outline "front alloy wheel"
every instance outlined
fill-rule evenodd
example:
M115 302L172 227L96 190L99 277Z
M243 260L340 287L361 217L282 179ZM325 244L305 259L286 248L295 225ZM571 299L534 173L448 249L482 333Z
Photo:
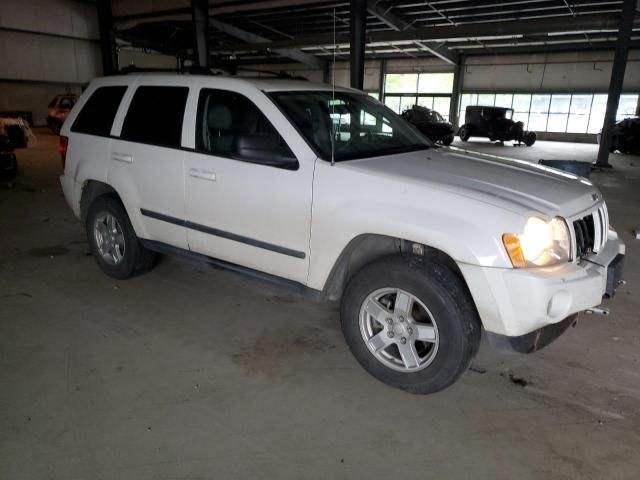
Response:
M351 351L363 368L383 383L414 393L434 393L451 385L464 373L478 349L480 338L480 324L476 309L462 278L448 266L438 263L436 258L400 254L382 258L364 267L351 278L342 296L341 323L343 333Z
M376 359L389 368L401 372L414 372L426 368L433 360L437 354L439 341L437 325L427 307L416 297L410 293L400 289L382 288L371 293L362 304L360 311L360 331L363 339Z

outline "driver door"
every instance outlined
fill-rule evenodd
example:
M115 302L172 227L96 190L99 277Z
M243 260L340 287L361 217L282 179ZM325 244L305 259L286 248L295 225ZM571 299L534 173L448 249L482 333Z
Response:
M188 243L192 251L302 283L306 283L309 260L309 246L313 169L313 162L298 162L279 132L267 118L281 117L275 106L256 92L245 95L227 90L203 88L198 93L196 117L192 127L195 134L195 152L186 154L184 169L186 201L185 208Z

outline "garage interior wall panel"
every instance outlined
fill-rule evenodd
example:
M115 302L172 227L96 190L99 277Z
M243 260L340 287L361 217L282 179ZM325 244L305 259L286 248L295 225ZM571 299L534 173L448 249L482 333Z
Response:
M121 48L118 53L118 63L121 69L128 66L134 66L142 68L177 69L177 59L175 56L167 55L139 50L126 48Z
M67 36L95 40L99 38L96 6L90 3L73 0L2 0L2 13L0 17L0 27Z
M157 12L188 7L190 6L190 0L112 0L112 11L115 16L133 15L142 13ZM214 2L211 2L212 7Z
M80 93L81 87L102 73L96 4L74 0L2 0L0 19L0 110L31 111L36 125L44 125L46 116L47 105L56 94L71 92Z
M38 126L46 125L46 121L47 105L56 94L69 93L81 94L81 87L76 84L23 83L7 82L0 82L0 111L16 110L32 112L34 124Z
M467 58L465 70L463 90L469 92L519 92L600 92L604 93L608 90L613 60L613 52L576 52L570 53L519 55L475 56ZM628 92L640 92L640 51L631 51L629 56L623 89Z

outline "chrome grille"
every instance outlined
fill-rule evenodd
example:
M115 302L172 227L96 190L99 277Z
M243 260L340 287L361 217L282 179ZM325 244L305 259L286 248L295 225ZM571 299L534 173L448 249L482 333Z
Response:
M575 219L572 223L573 230L572 235L574 241L573 250L573 258L576 259L594 253L600 252L606 244L609 224L608 213L605 203L602 203L598 208L589 214L583 217Z

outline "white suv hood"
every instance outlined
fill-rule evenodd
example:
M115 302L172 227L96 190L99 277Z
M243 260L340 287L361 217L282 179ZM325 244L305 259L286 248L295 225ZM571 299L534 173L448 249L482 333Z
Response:
M481 156L472 156L457 152L452 149L431 149L411 153L350 161L346 162L351 167L386 176L392 179L413 183L418 182L428 184L430 188L442 189L489 203L514 212L533 211L550 216L560 215L569 217L586 210L600 200L601 196L595 187L586 179L572 174L525 161Z

